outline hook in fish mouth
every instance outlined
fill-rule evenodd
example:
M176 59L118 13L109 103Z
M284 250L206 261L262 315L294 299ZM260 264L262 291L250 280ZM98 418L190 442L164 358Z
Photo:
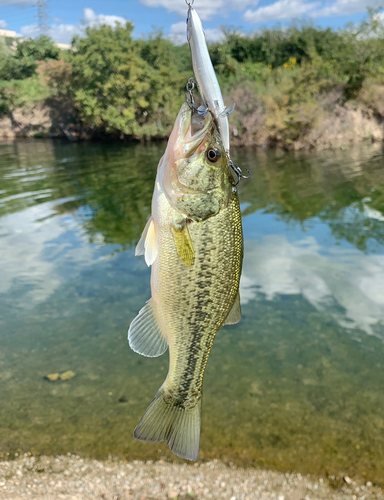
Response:
M200 115L205 117L209 111L209 107L200 106L197 108L194 100L193 91L195 88L196 81L194 77L188 79L186 87L186 102L191 111L192 112L196 112ZM239 183L241 178L248 179L252 174L246 166L247 173L248 174L244 175L242 169L238 165L234 164L228 152L227 153L228 164L233 171L236 175L238 179L234 179L234 183L233 186L236 187ZM229 108L224 110L221 114L226 114L228 117L230 113L231 114L235 106L235 104ZM187 92L189 95L188 97Z
M189 107L187 103L184 103L181 108L175 123L175 126L170 138L169 143L172 142L177 158L187 158L193 155L208 135L211 136L213 131L214 125L212 114L208 112L204 117L196 127L192 124L194 111Z
M199 106L199 108L196 108L193 93L195 87L196 81L194 77L188 79L186 87L186 102L192 113L193 112L197 112L201 116L205 116L209 113L209 108L204 108L204 106ZM251 174L250 170L246 166L247 174L245 175L240 167L233 162L228 151L227 154L228 164L233 171L236 175L238 179L234 179L234 183L233 186L236 187L239 183L241 178L246 179L250 178ZM224 110L223 114L229 115L234 110L235 104L228 109ZM187 91L189 95L188 98Z

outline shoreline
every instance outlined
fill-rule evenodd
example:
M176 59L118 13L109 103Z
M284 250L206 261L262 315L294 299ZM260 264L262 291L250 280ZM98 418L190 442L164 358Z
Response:
M332 500L384 500L384 490L370 482L364 483L356 481L346 476L342 478L326 478L294 473L286 473L255 468L246 469L224 464L217 460L205 463L183 464L172 463L164 460L154 461L124 461L111 457L105 461L81 458L75 455L68 454L64 456L33 456L29 454L23 454L15 459L0 461L0 498L7 500L37 499L42 500L89 500L93 499L116 500L160 500L175 499L184 500L191 499L250 500L256 498L260 500L313 500L317 499Z
M239 105L235 109L230 126L231 144L236 147L251 146L276 149L314 151L343 148L365 143L384 143L384 118L376 113L368 106L349 103L335 105L331 111L325 110L312 125L304 128L294 139L288 136L275 124L268 122L265 110L261 111L261 105L256 103L252 112L247 111L248 101L241 95L235 94L227 98L228 102L238 101ZM131 137L96 133L91 127L87 127L78 120L76 111L72 102L59 99L49 99L44 102L40 102L18 108L6 116L0 117L0 141L23 139L66 139L70 142L86 141L109 142L130 142L134 143L168 141L168 135L161 137L155 136L140 140Z

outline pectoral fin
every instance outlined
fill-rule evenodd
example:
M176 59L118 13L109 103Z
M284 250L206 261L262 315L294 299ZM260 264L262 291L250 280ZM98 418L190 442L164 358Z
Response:
M141 255L145 255L145 260L148 266L151 266L156 259L158 252L156 232L155 222L152 216L148 221L144 229L141 237L136 247L135 254L136 256Z
M175 244L178 254L183 263L188 267L192 266L194 261L194 251L192 242L186 221L182 224L177 226L171 226L172 231Z
M240 321L241 317L240 295L239 292L238 292L231 310L230 311L224 323L224 325L231 325L236 324Z
M161 331L156 318L152 303L152 299L150 299L134 319L131 324L128 331L128 336L129 344L132 350L144 356L151 357L155 357L159 356L165 352L167 348L167 340Z

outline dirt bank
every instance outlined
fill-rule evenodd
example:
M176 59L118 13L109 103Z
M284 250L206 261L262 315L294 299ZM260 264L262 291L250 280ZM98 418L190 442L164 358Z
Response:
M318 478L307 476L254 469L245 469L226 466L217 461L198 464L173 464L162 461L145 463L137 461L129 463L116 460L102 461L83 459L73 455L53 457L44 456L39 458L23 455L15 460L0 462L0 499L5 500L19 500L30 499L49 500L64 499L93 500L97 499L112 500L140 500L193 499L248 500L313 500L317 499L338 500L384 500L383 490L371 484L358 484L346 477L331 485L333 479Z
M253 91L247 87L238 87L226 96L226 102L236 102L235 110L229 121L232 136L231 144L235 146L249 145L276 146L294 150L307 149L315 149L320 150L332 148L348 147L365 141L374 142L384 142L384 107L377 108L376 104L349 101L342 103L341 92L332 91L327 94L318 96L312 108L304 102L293 109L279 105L273 101L257 97Z
M231 142L233 146L242 146L257 145L265 147L277 146L293 150L308 149L324 149L346 147L366 141L373 142L384 142L384 118L368 106L349 102L341 105L336 102L329 102L332 96L322 100L317 109L308 115L308 110L303 109L301 116L295 115L295 119L299 121L299 125L295 124L293 133L291 124L285 125L291 117L283 117L280 124L277 117L271 118L269 110L252 94L245 89L239 89L227 98L227 102L236 102L237 106L230 120ZM38 103L15 109L12 113L0 119L0 138L66 137L71 140L90 139L96 133L99 140L103 135L79 122L76 111L72 103L67 100L50 99L42 103Z
M73 133L77 138L81 132L81 128L78 122L76 110L70 100L60 99L47 99L46 101L32 104L17 108L12 112L0 118L0 139L29 138L34 137L39 138L44 137L49 138L64 137Z

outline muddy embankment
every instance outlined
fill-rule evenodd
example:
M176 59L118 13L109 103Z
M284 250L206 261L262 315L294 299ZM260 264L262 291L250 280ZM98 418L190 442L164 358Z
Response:
M324 149L346 147L366 141L373 142L384 142L384 86L375 86L373 95L363 89L357 101L344 101L343 96L343 89L333 89L326 93L317 95L311 102L305 101L291 105L285 102L284 96L276 101L271 96L258 97L246 87L238 87L225 97L225 102L236 102L236 108L230 119L232 138L232 144L237 146L248 145L273 146L296 150L305 149L313 149L320 150Z
M354 102L339 103L333 95L320 97L316 109L299 108L295 110L295 114L283 113L272 104L268 106L245 89L237 89L225 98L226 102L236 102L236 108L230 118L231 142L233 146L243 146L256 145L264 147L279 147L296 150L305 149L322 149L346 147L365 141L374 142L384 142L384 115L368 105ZM42 103L37 103L19 108L0 118L0 139L30 138L34 137L38 138L47 137L53 138L66 137L70 140L92 139L95 131L78 121L76 110L71 101L65 100L49 99ZM104 135L97 132L98 139Z
M4 116L0 117L0 139L33 138L56 138L65 137L77 139L82 137L82 132L83 128L78 120L76 111L71 100L52 99L45 101L27 105L17 108L11 112Z

